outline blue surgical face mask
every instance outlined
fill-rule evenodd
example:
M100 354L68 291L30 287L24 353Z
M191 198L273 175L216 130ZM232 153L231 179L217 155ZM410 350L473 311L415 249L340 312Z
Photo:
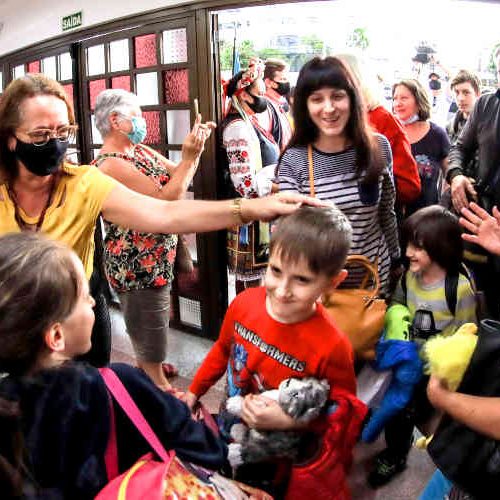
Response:
M420 120L420 118L418 114L414 114L406 120L401 120L402 124L404 125L408 125L416 122Z
M138 144L144 141L146 137L147 133L147 127L145 119L143 117L135 116L130 117L126 115L126 118L130 120L132 125L132 131L126 135L133 144Z

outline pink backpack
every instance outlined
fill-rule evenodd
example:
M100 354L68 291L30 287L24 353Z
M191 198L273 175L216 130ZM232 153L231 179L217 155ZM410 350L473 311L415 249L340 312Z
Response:
M149 444L156 454L149 453L140 458L129 470L119 476L115 421L113 407L110 400L111 416L111 422L110 435L105 455L106 468L109 482L96 496L96 500L128 500L141 499L162 500L170 498L169 492L177 494L174 498L181 497L203 500L214 500L220 498L215 488L209 481L209 472L201 468L182 463L176 456L175 451L165 449L118 377L110 368L101 368L100 372L109 391L132 422ZM201 479L202 474L206 476L205 480Z
M118 467L118 459L115 422L113 406L110 398L111 423L109 442L104 456L109 483L96 495L96 500L164 500L184 498L192 500L272 500L271 496L262 491L223 477L213 471L182 461L176 456L175 451L165 449L124 386L116 374L109 368L100 368L100 372L110 393L154 451L143 456L129 469L120 475ZM201 416L208 426L217 432L216 424L210 414L202 407Z

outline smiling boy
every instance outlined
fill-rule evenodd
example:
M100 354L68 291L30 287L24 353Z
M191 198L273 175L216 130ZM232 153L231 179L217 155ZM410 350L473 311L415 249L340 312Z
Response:
M228 309L218 339L199 368L190 387L191 396L189 403L193 404L228 370L228 396L253 394L276 388L282 380L291 377L307 377L326 378L333 388L355 393L355 384L352 349L347 339L336 327L318 300L322 294L335 288L345 279L347 273L343 268L350 243L351 229L346 217L336 208L314 208L304 207L291 216L281 219L272 235L269 263L266 274L264 287L249 289L237 296ZM286 428L289 420L284 415L276 415L276 428Z
M343 267L350 247L351 227L346 217L336 208L315 208L303 207L292 215L281 219L273 232L270 247L270 257L264 287L248 289L237 296L228 308L219 337L195 375L185 401L191 406L227 371L227 396L241 395L246 396L243 406L242 419L251 427L262 430L290 430L302 427L285 413L276 402L256 395L266 390L277 389L281 381L290 377L326 379L330 385L330 399L336 394L354 395L356 390L352 348L347 338L341 333L318 300L323 293L334 289L345 279L347 272Z

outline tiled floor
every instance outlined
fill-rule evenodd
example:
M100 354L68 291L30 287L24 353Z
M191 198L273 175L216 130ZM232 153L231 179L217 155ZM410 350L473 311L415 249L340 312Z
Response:
M366 482L367 473L374 455L383 448L384 444L382 439L371 445L359 444L355 450L355 458L350 478L353 500L416 500L434 469L433 465L426 452L414 448L410 453L407 469L403 472L388 485L377 490L370 489ZM211 341L171 329L169 336L169 348L167 360L175 365L179 371L179 377L172 379L172 384L182 390L186 389L197 368L212 345ZM113 335L113 342L112 361L117 361L133 363L133 349L126 332L122 316L119 310L113 308L111 312ZM224 381L221 381L202 399L211 412L217 412L219 404L223 393Z
M168 353L166 361L170 362L176 366L179 372L179 376L171 380L173 386L182 390L186 390L197 369L212 345L212 341L172 329L170 329L168 340ZM127 334L123 317L119 309L111 308L112 334L112 361L118 361L133 364L134 360L132 344ZM222 397L225 382L222 380L201 399L212 412L218 412L219 404Z

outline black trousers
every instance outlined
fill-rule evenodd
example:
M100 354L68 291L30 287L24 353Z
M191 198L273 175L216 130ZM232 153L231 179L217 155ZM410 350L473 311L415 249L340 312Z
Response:
M426 393L426 389L429 377L425 376L417 385L413 396L409 404L389 421L385 428L385 436L387 448L393 456L401 460L406 459L413 442L413 432L415 425L425 422L432 416L434 410L427 398Z
M108 285L102 278L99 272L94 270L90 280L90 292L96 303L94 309L95 321L91 336L91 341L92 345L89 352L77 358L80 361L84 361L96 367L101 367L106 365L110 362L111 346L111 325L108 306L104 287Z
M91 336L91 349L85 355L78 357L78 361L84 361L96 367L101 367L106 365L110 362L111 346L111 325L108 306L109 290L109 286L106 279L103 265L104 259L104 249L103 224L100 215L97 220L94 235L94 241L95 249L94 253L93 270L89 284L90 292L96 303L94 309L95 321Z

